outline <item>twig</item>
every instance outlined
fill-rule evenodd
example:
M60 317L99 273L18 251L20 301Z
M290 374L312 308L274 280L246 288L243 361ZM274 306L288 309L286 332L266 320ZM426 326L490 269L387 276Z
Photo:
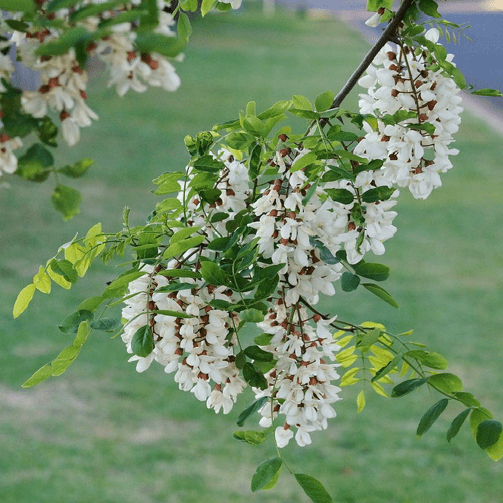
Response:
M340 106L343 101L372 62L383 46L395 36L396 29L403 19L407 11L416 0L404 0L397 12L384 31L379 39L370 50L333 101L331 108L336 108Z

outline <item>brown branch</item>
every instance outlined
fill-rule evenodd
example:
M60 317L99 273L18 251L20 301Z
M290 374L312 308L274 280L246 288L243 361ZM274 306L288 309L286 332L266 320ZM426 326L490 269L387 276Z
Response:
M344 86L335 98L330 108L336 108L340 106L343 101L372 62L383 46L395 36L396 29L403 19L407 11L416 0L404 0L395 15L386 28L377 42L370 50Z

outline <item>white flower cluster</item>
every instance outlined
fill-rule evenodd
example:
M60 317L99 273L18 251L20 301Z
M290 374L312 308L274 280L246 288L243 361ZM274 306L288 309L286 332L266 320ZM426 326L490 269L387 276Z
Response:
M12 151L22 147L22 142L19 137L11 138L3 132L0 136L0 176L4 173L13 174L17 168L17 158ZM14 70L14 67L9 57L1 53L0 54L0 77L9 80L11 75ZM0 131L3 127L3 123L1 119L3 118L3 112L0 111ZM0 93L6 91L6 90L0 80Z
M36 118L44 117L50 111L56 112L61 120L63 137L71 147L80 140L80 128L88 126L99 117L86 103L87 96L86 89L88 78L86 70L81 68L72 49L66 54L59 56L38 56L35 51L45 42L57 42L62 34L56 29L42 29L35 32L20 33L14 30L7 45L17 45L17 55L24 65L40 73L41 85L37 91L24 91L22 98L24 111ZM152 52L139 52L135 47L136 34L134 22L124 22L110 26L112 32L86 47L90 56L95 56L105 63L110 73L109 87L114 86L121 97L130 89L143 93L150 86L161 87L168 91L176 91L180 84L180 79L171 63L166 56ZM94 16L89 16L75 23L91 32L96 31L100 23L120 15L133 6L138 6L140 2L135 0L117 9L111 9ZM172 15L169 11L170 1L157 0L159 22L153 32L175 38L176 32L172 30L175 23ZM65 8L49 14L67 23L72 13L71 9ZM5 77L5 71L12 72L9 57L0 55L0 73ZM83 0L80 5L104 3L101 0ZM232 8L238 8L240 3L232 0ZM2 29L12 32L3 22ZM2 171L11 170L11 164L6 164L7 168Z
M228 413L246 384L239 375L239 370L236 366L233 348L236 343L235 327L240 323L237 316L210 306L209 302L216 299L235 303L240 299L230 290L223 287L203 286L204 281L190 278L181 278L184 284L194 285L189 289L186 285L182 290L167 292L155 292L160 288L168 286L179 279L163 277L161 268L156 272L152 266L144 265L145 275L130 283L129 292L134 295L125 301L126 305L121 315L127 320L122 338L127 345L128 352L133 353L131 343L134 335L138 329L147 325L151 327L152 335L155 345L154 350L147 357L133 356L129 361L137 361L137 371L142 372L148 368L153 360L164 366L167 373L175 372L175 379L181 390L193 392L198 400L206 401L208 408ZM198 211L201 203L196 195L188 203L191 226L202 226L200 231L208 235L225 231L225 221L245 207L244 201L249 193L247 168L237 161L226 151L220 151L226 166L217 186L222 192L221 197L212 205L217 212L228 212L228 217L222 221L209 225ZM183 264L174 259L167 264L168 270L183 267L196 268L200 256L209 252L191 249L184 253ZM160 310L180 312L192 316L189 318L177 317L153 313Z
M230 328L236 323L227 312L212 308L207 304L212 299L230 300L224 288L201 287L202 281L184 277L184 283L194 284L192 289L187 288L171 293L156 292L156 290L169 285L169 280L162 275L162 270L155 271L152 266L144 265L143 270L147 273L129 284L129 290L134 296L126 300L122 315L128 322L121 337L126 344L129 353L133 352L131 345L134 335L138 329L149 326L155 344L154 349L148 356L144 357L134 355L129 361L137 361L137 372L144 372L154 360L165 367L165 373L175 373L174 380L178 383L181 390L192 392L199 401L206 401L208 408L213 408L217 413L222 409L224 413L228 413L246 384L239 376L239 371L234 362L233 347L236 343L236 336L230 332ZM192 317L187 318L155 313L162 310L173 311ZM173 260L168 267L177 267L177 263Z
M281 297L262 323L257 324L264 332L272 335L270 344L263 348L272 353L277 360L274 368L266 374L268 388L264 391L256 390L256 399L266 396L272 399L266 402L259 411L262 416L259 424L264 427L270 427L274 419L280 414L285 416L284 424L276 428L275 435L278 447L285 447L294 435L292 428L296 429L295 440L300 447L311 443L310 432L327 429L327 420L337 415L330 404L340 399L338 395L341 389L330 382L340 378L335 368L340 365L326 362L335 360L334 354L340 349L327 327L332 320L324 320L318 315L314 316L314 327L309 323L313 318L309 318L305 309L295 306L292 317L284 301Z
M448 156L457 154L459 150L448 147L453 140L452 135L458 130L462 109L459 105L462 99L457 95L459 89L452 78L443 75L434 58L428 57L422 47L415 51L404 45L397 54L388 43L381 51L367 71L367 75L360 79L359 84L368 89L367 94L360 94L360 113L379 116L377 127L372 128L368 123L363 123L367 133L354 150L355 154L369 159L380 159L384 161L380 175L390 184L409 188L415 198L426 199L434 188L441 186L440 174L453 167ZM397 124L385 124L384 115L392 115L401 111L414 113L415 117L401 121ZM426 32L425 36L433 45L438 41L439 33L437 29L433 28ZM452 64L453 55L448 55L446 61ZM433 125L434 131L429 130Z

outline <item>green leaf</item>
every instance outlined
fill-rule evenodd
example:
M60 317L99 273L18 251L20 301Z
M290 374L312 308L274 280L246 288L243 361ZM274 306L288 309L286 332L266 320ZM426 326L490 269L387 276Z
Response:
M102 304L105 299L101 296L95 296L89 298L85 300L77 307L77 311L84 310L93 312Z
M472 433L473 437L476 439L478 431L478 427L483 421L494 418L490 411L482 407L478 407L472 409L470 416L470 426Z
M388 374L394 369L396 368L398 364L402 361L403 357L403 355L399 354L401 355L396 355L390 362L378 370L371 380L371 382L373 382L377 381L382 378Z
M241 321L257 323L263 321L264 319L264 315L261 311L257 309L252 308L243 311L239 314Z
M69 260L64 259L60 260L53 259L50 262L48 270L48 273L55 282L58 282L53 273L63 277L63 279L71 284L75 283L78 279L78 275L72 264ZM61 286L66 287L63 283Z
M217 0L203 0L201 6L201 13L203 17L212 9L215 4L216 4Z
M449 373L441 373L439 374L434 374L428 378L429 384L433 385L436 388L443 392L450 394L454 392L460 392L462 389L462 382L460 378L453 374Z
M405 356L412 358L420 362L421 364L431 368L442 370L447 368L448 364L447 360L441 355L435 352L423 350L413 350L405 353Z
M237 423L238 426L242 427L249 416L260 409L269 399L269 397L264 396L255 401L242 412L241 413L238 418Z
M84 310L80 310L71 314L64 319L58 327L61 332L68 334L77 332L81 323L84 321L92 320L94 318L94 314L90 311Z
M339 125L331 127L327 133L327 138L332 141L345 141L349 142L358 140L359 136L353 132L343 131Z
M174 234L173 235L170 240L170 245L182 241L201 229L201 227L199 226L194 226L196 227L192 227L184 228L178 231Z
M188 283L176 282L165 286L160 287L155 290L155 293L167 293L176 291L177 292L181 290L190 290L196 286L196 285L192 283Z
M391 395L393 397L399 397L404 396L410 393L419 387L425 384L429 380L426 378L422 378L420 379L412 379L404 381L393 388Z
M397 302L393 298L386 290L379 286L374 284L368 283L362 283L362 286L375 295L397 309L399 307Z
M210 155L204 155L193 162L193 167L199 171L204 171L212 173L216 173L220 171L225 166L223 162L216 159Z
M274 355L271 353L262 349L257 346L248 346L244 351L247 356L251 359L258 361L266 362L270 362L274 360Z
M267 435L267 431L259 431L247 430L245 431L239 430L233 433L233 438L247 443L251 445L258 445L262 443L266 440Z
M503 429L503 426L500 422L493 419L487 419L482 421L478 426L476 438L477 443L482 449L486 449L494 445L499 440L501 433Z
M39 383L44 381L53 375L53 370L51 367L50 363L45 365L39 369L27 380L20 386L23 388L29 388L34 386Z
M13 317L16 318L20 316L26 309L31 301L34 295L36 288L35 284L30 284L22 289L18 295L15 302L13 309Z
M0 10L7 11L17 11L32 12L36 10L37 6L33 0L0 0Z
M374 263L368 263L363 261L359 263L352 266L358 275L375 281L382 281L386 280L389 276L390 268L382 264Z
M102 319L95 320L90 322L90 329L96 330L110 332L114 331L121 327L122 323L120 318L100 318Z
M367 190L362 195L362 200L367 203L374 203L380 201L384 201L389 200L396 190L394 187L390 188L386 186L382 186Z
M219 267L215 262L206 261L201 263L201 273L203 278L207 283L215 286L226 285L228 281L227 275L224 270Z
M243 367L243 375L244 379L250 386L258 388L263 390L267 388L268 385L267 380L264 376L262 372L260 372L251 362L246 362Z
M76 163L60 168L56 171L68 177L73 178L79 178L83 176L94 163L94 160L89 158L85 158Z
M457 435L465 421L472 409L471 408L467 408L457 416L452 422L447 433L447 441L449 442Z
M46 8L47 12L54 12L60 9L61 9L74 6L76 2L76 0L54 0L50 1Z
M318 248L320 257L326 264L333 265L341 262L341 259L339 257L335 257L325 245L320 241L310 236L310 244Z
M356 290L360 283L360 278L356 275L349 272L344 272L341 278L341 284L342 290L346 292L350 292Z
M272 338L273 338L273 334L264 333L254 338L254 343L259 346L267 346L269 345Z
M182 51L186 44L178 38L167 36L159 33L149 32L138 32L134 43L140 52L149 53L157 53L164 56L173 57L177 56Z
M177 318L182 318L186 319L190 318L194 318L194 316L181 311L165 310L156 310L152 313L168 316L171 316Z
M346 189L325 189L325 191L331 199L342 204L347 205L352 204L355 198L354 194L350 191Z
M309 475L303 474L294 474L297 481L309 498L315 503L333 503L333 501L329 494L322 484L318 480L313 477Z
M149 325L145 325L137 330L133 336L131 343L131 347L134 354L141 357L145 357L152 353L155 346L152 331Z
M34 276L33 281L34 286L35 285L36 289L44 293L49 294L51 291L51 281L50 277L42 266L40 266L38 273Z
M323 112L330 109L334 100L335 96L332 91L327 91L320 94L316 97L315 103L315 107L318 112Z
M171 245L166 249L163 255L163 259L168 259L182 254L192 248L199 246L207 237L200 235L198 236L192 237Z
M313 110L313 106L308 98L304 96L300 95L294 95L292 100L293 104L293 106L297 109L304 110L308 110L312 111Z
M167 277L181 277L200 278L202 277L200 273L195 271L182 269L172 269L168 270L162 270L157 274Z
M192 27L190 21L188 17L184 12L180 12L179 15L177 28L178 32L178 37L183 43L187 44L192 33Z
M113 298L122 295L126 290L129 283L142 276L147 273L144 271L135 271L120 276L110 283L104 291L103 297L108 298Z
M315 152L310 152L300 157L298 157L295 161L290 169L290 172L293 172L298 171L317 160L317 156Z
M375 328L365 334L358 342L356 346L360 348L370 346L377 342L381 336L383 332L380 328Z
M448 405L449 401L447 398L443 398L436 403L428 409L421 419L418 426L416 433L418 436L422 436L423 434L427 432L436 421Z
M440 18L441 16L439 12L438 11L438 3L433 0L419 0L419 9L425 13L426 14L435 18Z
M180 6L183 10L187 11L194 12L197 10L198 6L198 1L196 0L184 0L180 2Z
M68 220L80 213L80 205L82 201L82 196L77 190L64 185L58 184L54 190L51 199L54 206L57 210L63 214L64 220Z
M46 180L50 174L49 168L53 165L54 159L50 151L49 151L38 142L30 147L26 153L18 159L18 168L16 174L27 180L37 182L42 182Z
M382 8L392 9L393 5L393 0L368 0L367 5L367 11L374 12L375 12L380 9L378 8L384 7Z
M236 132L234 133L230 133L226 138L226 142L228 146L234 149L239 150L243 150L249 147L254 141L254 137L248 133L240 132Z
M251 485L251 489L253 493L263 488L270 483L272 479L276 476L280 469L283 463L280 458L274 458L265 461L258 466L252 478Z
M452 393L460 402L469 407L480 407L480 403L473 395L473 394L466 392L452 392Z
M258 285L253 299L260 300L265 299L273 295L276 290L279 281L279 277L276 275L271 278L262 280Z
M474 91L472 91L471 94L476 95L484 96L501 97L503 96L503 94L501 91L494 89L485 88Z

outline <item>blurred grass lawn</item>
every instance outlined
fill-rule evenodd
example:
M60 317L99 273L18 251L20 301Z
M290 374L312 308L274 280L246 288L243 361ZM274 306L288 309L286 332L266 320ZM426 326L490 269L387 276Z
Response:
M276 489L251 496L249 482L257 464L275 455L271 446L251 447L231 440L237 416L247 402L245 398L229 416L216 416L190 394L180 392L159 366L137 375L120 340L94 335L73 367L62 377L51 379L34 389L22 390L20 384L68 343L68 336L59 333L55 325L83 299L100 291L110 276L100 264L71 293L56 291L49 297L38 295L30 309L15 323L10 316L16 294L60 245L100 220L106 230L118 229L124 204L133 207L133 220L140 224L155 202L149 181L162 171L183 168L186 159L182 137L234 117L250 98L257 101L259 110L298 93L312 98L328 89L339 90L368 46L344 25L328 21L310 21L281 10L273 20L252 12L210 16L198 23L184 63L177 65L184 84L175 95L155 90L143 95L129 94L122 99L96 82L89 92L90 105L100 114L100 122L84 132L80 145L61 154L60 165L91 154L97 165L82 182L84 197L82 215L63 225L49 204L50 183L37 187L14 179L12 189L0 192L2 350L0 356L0 499L1 503L154 502L174 503L261 502L307 502L307 498L285 473ZM384 261L393 273L385 286L402 305L398 311L376 300L366 291L340 295L326 301L324 307L351 321L377 320L396 332L415 328L415 338L446 355L466 386L502 419L503 415L502 384L503 270L501 256L503 201L500 193L503 182L502 140L481 121L466 114L456 146L461 150L454 170L443 177L445 185L424 202L412 200L406 193L398 205L397 235L388 245ZM347 390L328 431L314 435L312 448L287 447L285 454L297 471L318 476L337 502L380 503L497 503L503 501L503 462L496 464L474 445L466 426L450 445L445 440L445 431L458 409L446 413L420 441L415 438L416 425L423 412L437 399L422 390L401 400L371 397L365 411L356 417L354 398L357 390ZM345 106L356 103L355 95Z

